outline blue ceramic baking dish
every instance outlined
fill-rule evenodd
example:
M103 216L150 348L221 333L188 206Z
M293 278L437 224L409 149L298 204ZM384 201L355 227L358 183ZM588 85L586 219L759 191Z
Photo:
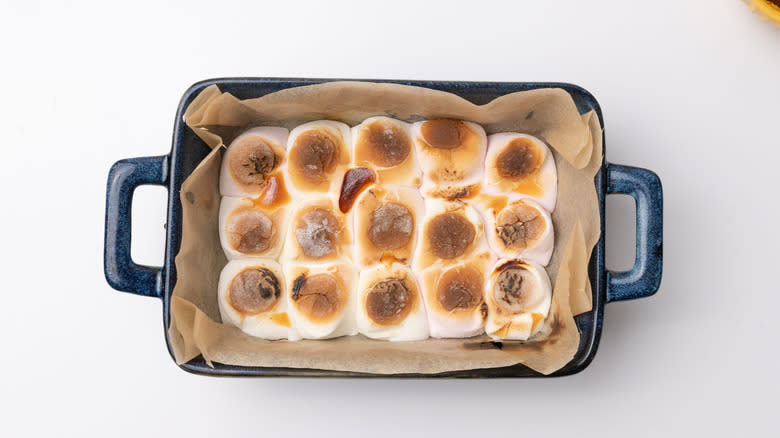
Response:
M213 84L241 99L255 98L287 88L326 82L331 79L233 78L201 81L186 91L179 104L175 119L172 148L167 155L126 159L114 163L109 173L106 196L104 268L107 281L116 290L162 299L164 331L169 350L172 354L168 331L170 320L169 306L171 294L177 280L174 260L181 243L181 208L179 192L183 182L211 149L183 123L184 111L194 98L207 87ZM662 189L659 177L649 170L612 164L603 159L602 167L594 179L602 220L601 238L594 249L588 266L593 295L593 309L574 318L581 334L579 348L571 362L549 376L562 376L576 373L588 366L596 353L601 333L605 305L610 302L652 296L660 286L662 267ZM135 187L146 184L165 186L168 190L167 237L164 266L153 267L136 264L130 257L132 200ZM605 268L604 214L605 196L611 194L629 194L636 201L636 261L632 269L625 272L610 272ZM604 127L602 112L596 100L589 92L578 86L564 83L513 83L383 80L372 80L369 82L388 82L429 88L453 93L477 104L483 104L508 93L533 89L553 87L564 89L571 95L581 114L594 109ZM235 366L216 363L211 367L200 356L180 366L187 372L217 376L291 376L378 377L372 374L310 369ZM529 377L542 375L522 365L499 368L468 370L429 375L415 374L394 375L389 377Z

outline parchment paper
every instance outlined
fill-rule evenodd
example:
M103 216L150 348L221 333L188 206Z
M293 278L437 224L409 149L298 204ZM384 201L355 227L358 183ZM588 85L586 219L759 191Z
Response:
M185 111L185 121L213 150L182 185L180 196L183 207L181 249L176 258L177 283L173 291L169 334L177 362L182 363L202 354L206 361L237 365L323 369L387 374L404 373L436 373L459 370L499 367L522 363L539 372L549 374L559 369L573 357L579 345L579 334L572 316L592 309L592 296L587 270L591 251L600 236L600 217L593 179L602 162L601 130L596 113L579 114L570 96L562 89L542 89L509 94L480 107L450 93L410 86L356 82L332 82L283 90L255 99L241 101L213 86L205 89ZM433 118L450 118L468 120L481 124L489 134L504 131L524 132L543 138L552 148L558 170L558 204L552 216L555 229L555 250L547 270L553 283L553 299L550 313L540 333L527 342L504 341L499 348L485 336L466 339L431 339L413 342L391 342L372 340L359 335L329 340L267 341L249 336L233 326L221 323L216 296L219 273L226 263L218 238L218 179L223 147L239 133L250 126L273 125L291 128L306 121L328 119L343 121L351 126L374 115L385 115L408 121Z

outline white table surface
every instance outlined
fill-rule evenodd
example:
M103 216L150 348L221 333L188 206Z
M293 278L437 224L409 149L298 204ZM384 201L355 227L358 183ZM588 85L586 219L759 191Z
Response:
M780 144L780 30L762 21L737 0L655 1L644 2L559 0L429 5L421 1L368 4L281 2L230 5L226 2L123 2L120 8L108 2L17 2L4 6L0 19L0 115L2 134L0 230L3 310L0 320L0 428L2 436L69 434L75 435L192 436L407 436L444 430L463 436L562 436L584 431L605 436L656 436L660 433L766 436L774 429L780 406L780 289L778 164ZM164 154L169 150L175 109L182 93L197 80L227 76L332 77L575 82L596 95L604 111L609 161L649 168L659 173L665 189L664 276L660 291L653 298L609 305L596 360L581 374L561 379L442 381L251 379L217 379L186 374L174 365L164 345L160 301L112 291L103 278L102 265L106 176L110 165L120 158ZM162 259L165 191L146 187L136 196L133 256L140 262L159 264ZM633 206L624 199L609 201L607 258L612 268L629 267L633 254Z

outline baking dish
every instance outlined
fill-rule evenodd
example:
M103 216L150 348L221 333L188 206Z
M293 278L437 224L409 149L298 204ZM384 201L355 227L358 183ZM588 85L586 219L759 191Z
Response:
M287 88L330 81L324 79L236 78L207 80L193 85L182 97L175 119L172 148L169 154L163 156L134 158L118 161L110 169L107 188L104 268L107 281L114 289L162 299L164 331L168 348L172 355L168 330L170 323L170 297L176 282L175 257L181 244L181 206L179 194L182 183L211 150L183 121L184 111L194 98L207 87L215 84L240 99L254 98ZM593 304L592 310L574 318L580 333L580 345L573 359L550 377L573 374L587 367L596 353L601 333L604 309L607 302L647 297L655 293L660 285L662 265L662 192L660 180L654 173L645 169L609 164L602 157L602 166L594 179L601 217L601 237L593 251L589 265ZM132 197L135 188L145 184L162 185L168 189L167 230L164 264L161 268L135 264L130 256ZM604 204L606 194L628 194L636 200L636 263L630 271L612 272L606 270L604 259ZM370 80L431 88L452 93L477 104L483 104L505 94L540 88L561 88L571 95L581 114L594 109L603 127L603 117L598 103L590 93L576 85L561 83L500 83L478 82ZM200 374L239 376L377 376L373 374L311 369L232 366L216 363L211 368L200 356L180 365L184 370ZM522 377L542 375L521 364L507 367L446 372L438 374L395 374L401 377Z

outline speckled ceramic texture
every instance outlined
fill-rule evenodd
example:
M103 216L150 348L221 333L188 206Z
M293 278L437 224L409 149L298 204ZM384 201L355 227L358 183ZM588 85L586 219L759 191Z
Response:
M254 98L286 88L332 81L327 79L229 78L199 82L186 91L181 100L175 117L172 148L168 155L121 160L114 164L109 173L107 191L104 268L107 281L115 289L140 295L159 297L162 301L164 335L170 352L171 348L168 337L170 296L176 282L175 258L181 243L181 207L179 196L181 184L210 150L184 123L182 117L185 109L198 93L213 84L241 99ZM549 376L562 376L577 373L589 365L597 350L602 328L604 307L607 302L648 297L656 292L660 284L662 267L662 190L659 178L650 170L609 164L604 160L601 169L594 178L602 220L602 236L594 249L589 265L589 273L593 294L593 310L574 318L581 334L578 352L568 364ZM132 197L135 187L145 184L164 185L169 191L166 230L167 241L163 268L136 265L130 257ZM497 368L460 371L429 375L401 375L383 376L359 373L306 369L233 366L215 363L212 369L200 356L180 366L187 371L200 374L224 376L311 376L334 377L423 377L430 378L453 377L534 377L542 375L522 365ZM631 270L624 272L610 272L606 270L604 260L604 196L614 193L628 194L636 200L636 264ZM563 83L507 83L386 80L369 80L425 87L453 93L477 104L483 104L505 94L540 88L557 87L569 92L581 113L595 110L603 127L604 121L600 107L592 95L579 86Z

